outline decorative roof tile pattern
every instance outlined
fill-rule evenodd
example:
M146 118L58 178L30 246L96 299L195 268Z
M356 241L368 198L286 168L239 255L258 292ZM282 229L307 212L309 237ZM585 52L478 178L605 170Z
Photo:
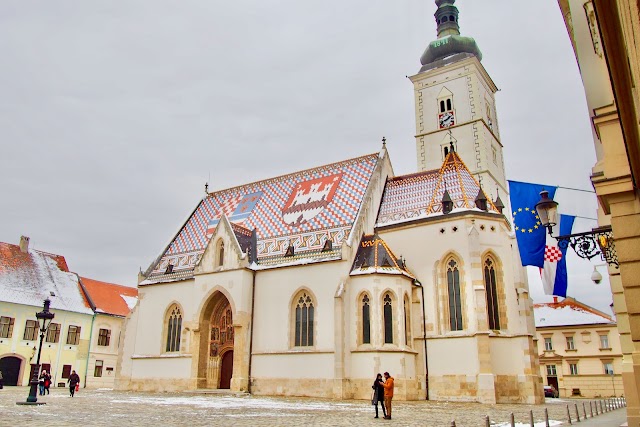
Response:
M594 308L579 302L572 298L567 298L560 302L534 304L535 328L599 324L615 324L615 320L610 316Z
M376 153L352 159L241 186L210 193L198 206L157 262L152 267L150 276L157 277L164 274L169 263L174 264L173 273L191 271L202 255L206 246L222 215L226 215L232 223L257 232L257 250L258 264L262 258L273 261L276 256L286 263L284 255L289 244L294 244L296 252L309 251L320 251L327 239L331 239L334 245L341 245L348 235L359 210L362 199L380 156Z
M454 211L476 209L475 201L481 187L455 151L451 151L447 156L440 170L433 170L391 178L387 180L386 186L377 221L377 226L391 225L442 214L442 198L446 188L452 200ZM489 199L487 202L488 212L500 213Z
M404 275L415 280L415 276L407 269L402 260L397 257L388 246L385 241L376 234L373 235L364 235L360 242L350 275L355 275L372 274L376 273L381 274L397 274Z
M48 253L30 249L23 253L19 246L0 242L0 301L37 307L42 307L44 299L50 298L52 310L59 310L87 314L94 314L80 289L77 275L68 271L66 261L63 256ZM52 291L55 296L51 296Z
M82 277L81 281L91 300L95 306L96 313L103 313L117 316L126 317L137 302L138 292L137 288L133 288L104 282Z

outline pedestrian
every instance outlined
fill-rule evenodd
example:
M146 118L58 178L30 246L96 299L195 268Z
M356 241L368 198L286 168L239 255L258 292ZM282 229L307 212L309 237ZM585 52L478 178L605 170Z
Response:
M44 395L45 386L44 383L46 376L46 370L43 370L40 375L39 378L38 386L39 388L39 395L42 396Z
M378 373L376 378L373 383L372 387L373 391L372 400L372 405L374 405L376 414L374 418L379 418L378 404L379 402L382 409L383 414L383 418L386 418L386 412L384 402L384 383L382 379L382 374Z
M46 395L50 394L51 376L51 374L45 371L44 385L45 391Z
M383 386L384 388L384 404L387 413L384 419L391 419L392 409L392 400L394 393L394 378L390 376L389 372L385 372L384 375L385 381Z
M2 371L0 371L0 389L3 389L3 378Z
M80 379L75 370L73 370L68 380L70 391L70 396L73 397L76 390L76 387L79 385Z

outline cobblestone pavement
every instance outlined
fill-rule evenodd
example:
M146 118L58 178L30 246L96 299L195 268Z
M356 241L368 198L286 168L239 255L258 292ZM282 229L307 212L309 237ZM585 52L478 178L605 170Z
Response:
M155 394L81 389L74 398L69 397L67 389L52 389L50 396L38 397L38 401L48 403L39 407L15 405L17 401L25 401L28 394L28 387L5 387L0 393L0 426L110 426L190 426L299 426L303 425L340 426L375 426L392 424L402 426L450 426L453 418L459 426L484 426L486 414L490 416L492 426L508 426L512 411L519 426L529 426L529 411L533 409L536 426L543 426L544 408L548 409L552 425L567 425L566 404L570 405L575 424L574 403L578 403L582 415L582 401L551 399L544 405L484 405L471 403L421 402L398 402L393 404L393 420L372 419L375 411L367 401L337 401L321 399L260 397L210 394L172 393ZM624 415L624 408L615 412Z

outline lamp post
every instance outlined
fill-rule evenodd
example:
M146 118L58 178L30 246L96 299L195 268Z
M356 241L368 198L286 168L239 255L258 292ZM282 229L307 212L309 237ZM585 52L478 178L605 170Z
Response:
M557 237L553 236L552 228L557 224L557 211L558 203L548 197L548 192L544 190L540 193L541 199L535 206L538 216L543 226L547 228L549 235L557 240L560 248L565 249L570 245L579 257L590 260L598 255L609 264L619 268L619 264L617 254L615 248L613 234L611 226L606 226L593 229L591 232L586 232L560 236ZM599 277L593 273L591 279L598 283L595 279L601 280L601 276Z
M51 302L49 298L46 298L44 302L43 309L41 312L36 313L40 334L40 338L37 356L36 363L31 365L32 367L29 396L27 398L26 402L17 402L17 404L26 405L33 405L46 404L43 402L37 402L37 395L38 379L40 368L40 359L44 336L52 320L55 316L55 314L49 311Z

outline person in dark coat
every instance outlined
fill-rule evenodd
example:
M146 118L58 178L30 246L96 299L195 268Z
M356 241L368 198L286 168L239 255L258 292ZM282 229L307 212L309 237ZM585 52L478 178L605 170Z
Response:
M382 376L379 372L372 386L373 392L372 404L375 406L375 410L376 414L374 418L379 418L378 407L379 402L382 409L383 415L386 419L386 412L384 404L384 383L382 380Z
M44 372L45 375L44 380L44 386L45 394L50 394L51 378L51 374L45 371Z
M75 370L73 370L68 380L70 391L70 396L73 397L76 389L76 385L78 385L80 381L80 379Z
M39 384L38 382L39 390L39 394L40 396L44 395L45 391L45 387L44 383L46 376L46 370L43 370L39 377Z

